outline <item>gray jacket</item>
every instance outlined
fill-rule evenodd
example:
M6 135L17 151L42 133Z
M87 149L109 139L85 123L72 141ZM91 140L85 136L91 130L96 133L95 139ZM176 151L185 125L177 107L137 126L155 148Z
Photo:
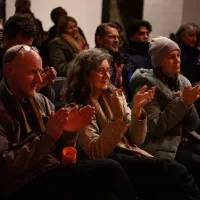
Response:
M142 147L147 151L155 156L159 156L166 157L174 159L176 154L177 149L180 143L180 139L182 134L183 128L188 132L196 130L200 124L198 115L196 110L194 106L189 109L180 97L176 97L173 93L154 73L152 69L138 69L133 75L130 82L130 86L133 94L134 94L144 85L148 85L149 87L156 86L156 90L155 97L152 101L145 106L144 109L147 115L147 136L144 142ZM189 81L183 76L179 74L178 79L180 87L180 91L183 91L185 85L191 85Z

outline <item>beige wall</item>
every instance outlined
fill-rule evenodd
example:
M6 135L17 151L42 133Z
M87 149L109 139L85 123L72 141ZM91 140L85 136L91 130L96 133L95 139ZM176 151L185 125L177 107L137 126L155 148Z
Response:
M182 21L183 23L188 22L193 22L200 26L200 0L184 0L183 13Z
M152 25L152 29L153 29L151 36L151 38L159 36L164 36L168 37L171 32L175 32L180 25L182 21L183 4L183 0L145 0L144 2L143 19L145 19L149 21Z

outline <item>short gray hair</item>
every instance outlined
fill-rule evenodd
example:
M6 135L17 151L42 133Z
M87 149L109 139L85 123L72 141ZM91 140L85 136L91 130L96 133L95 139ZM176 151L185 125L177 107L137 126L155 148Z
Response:
M19 56L23 56L25 52L28 52L33 50L34 52L39 53L36 47L20 44L18 45L16 45L8 49L5 54L3 58L3 68L4 68L6 64L11 62L15 57ZM26 51L21 51L24 49Z
M3 69L5 66L5 64L9 63L14 59L22 45L16 45L8 49L4 55L3 60Z

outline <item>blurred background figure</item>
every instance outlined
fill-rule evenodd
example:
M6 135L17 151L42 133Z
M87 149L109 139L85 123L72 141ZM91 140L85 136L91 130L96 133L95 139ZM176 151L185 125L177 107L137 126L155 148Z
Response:
M198 48L200 32L199 26L194 23L186 23L179 27L179 28L176 33L175 37L176 41L181 49L181 71L186 78L188 78L191 83L194 84L198 83L200 80L200 69L199 54L200 52Z
M198 84L199 86L200 82L200 51L198 47L199 43L200 35L200 30L197 24L193 23L186 23L182 25L181 25L177 31L175 35L175 40L178 44L181 50L181 73L190 81L193 86ZM197 109L198 114L200 117L200 101L198 98L194 103Z
M148 52L149 50L149 38L151 31L152 33L152 28L151 23L145 20L135 20L127 29L127 39L128 43L127 48L121 49L121 54L129 58L131 64L129 65L130 67L125 69L124 72L124 76L127 77L124 81L127 81L124 83L126 86L125 88L128 95L129 102L130 101L132 100L132 94L130 90L130 80L136 69L141 68L149 69L152 68L151 59Z
M49 41L56 37L57 33L58 25L60 18L67 15L67 11L63 8L61 7L58 7L54 8L51 12L50 16L52 21L54 24L49 30L49 35L48 39Z
M119 49L127 47L127 43L124 35L123 28L121 24L117 22L111 22L111 23L116 25L117 26L120 37L119 45Z
M48 32L44 31L42 23L39 19L35 18L34 14L31 10L31 1L29 0L16 0L15 3L15 13L27 13L31 15L33 19L35 24L37 27L37 34L33 43L33 45L37 47L39 50L40 52L40 48L43 42L47 40L48 36Z

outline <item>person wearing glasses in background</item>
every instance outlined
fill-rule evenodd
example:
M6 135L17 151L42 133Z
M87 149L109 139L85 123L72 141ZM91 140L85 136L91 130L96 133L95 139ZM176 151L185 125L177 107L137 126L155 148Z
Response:
M17 45L8 49L5 54L3 60L3 64L5 76L0 84L0 177L1 199L57 199L104 199L135 200L135 195L128 177L120 165L116 162L108 159L104 159L97 161L92 161L80 162L75 164L61 165L59 158L63 148L66 146L75 146L77 136L76 132L81 128L90 123L94 114L94 108L87 106L78 110L78 106L74 106L70 111L66 108L61 108L54 114L54 108L51 102L42 95L36 92L37 85L42 81L40 73L42 69L42 62L41 58L34 48L26 45ZM87 184L84 183L87 178Z
M4 74L3 69L2 62L3 64L3 57L7 49L14 45L21 44L30 45L31 47L37 32L37 28L32 18L29 14L16 14L12 16L6 21L6 22L4 26L4 37L2 45L0 48L0 80L2 79ZM42 82L38 84L37 89L37 91L43 94L53 102L54 102L55 97L55 93L51 87L50 85L54 83L54 79L56 78L56 72L54 68L52 67L46 67L41 71L42 81Z

